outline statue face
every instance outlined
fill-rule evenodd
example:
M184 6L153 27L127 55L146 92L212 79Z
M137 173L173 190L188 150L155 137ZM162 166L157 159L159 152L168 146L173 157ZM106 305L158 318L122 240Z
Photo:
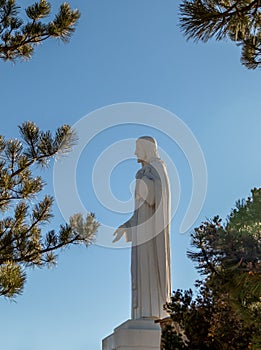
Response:
M136 143L136 147L135 154L137 157L137 162L139 163L143 163L144 161L144 152L140 144L141 143L137 141Z

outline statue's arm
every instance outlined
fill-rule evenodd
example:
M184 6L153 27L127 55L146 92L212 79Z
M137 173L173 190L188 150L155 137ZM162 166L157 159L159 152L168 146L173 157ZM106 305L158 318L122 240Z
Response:
M137 214L136 210L135 210L131 218L122 225L122 226L125 230L125 232L124 233L126 242L131 242L132 240L132 227L136 226L137 224Z
M114 233L115 239L114 237L113 243L121 239L124 234L125 237L126 242L131 242L132 240L132 227L136 225L137 222L136 211L135 209L134 213L131 218L119 227Z

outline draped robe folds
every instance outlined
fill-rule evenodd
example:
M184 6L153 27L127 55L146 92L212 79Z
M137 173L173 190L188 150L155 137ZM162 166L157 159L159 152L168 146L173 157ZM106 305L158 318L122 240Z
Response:
M167 316L166 312L163 309L163 305L170 300L171 290L170 265L170 240L169 236L170 206L170 196L168 176L164 162L157 158L144 165L136 174L135 201L135 210L133 216L123 225L126 229L126 240L132 242L131 272L132 280L132 319L147 318L163 318Z

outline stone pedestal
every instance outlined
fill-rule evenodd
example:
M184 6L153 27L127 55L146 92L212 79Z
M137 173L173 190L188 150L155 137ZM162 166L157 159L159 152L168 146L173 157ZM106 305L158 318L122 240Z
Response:
M129 320L120 325L119 327L115 328L113 333L107 337L103 339L102 344L102 350L160 350L161 330L160 325L155 323L153 319L139 319L137 320Z

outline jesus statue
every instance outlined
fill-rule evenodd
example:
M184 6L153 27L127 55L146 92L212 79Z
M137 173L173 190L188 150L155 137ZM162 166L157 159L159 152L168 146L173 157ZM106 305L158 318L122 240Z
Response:
M170 261L170 197L169 180L166 167L163 161L159 158L156 140L149 136L142 136L136 142L136 149L135 154L139 162L142 166L136 175L135 198L135 209L132 217L115 231L114 243L124 236L127 242L132 242L131 267L132 293L132 319L150 318L151 319L162 319L168 315L163 309L163 305L170 300L171 292Z

